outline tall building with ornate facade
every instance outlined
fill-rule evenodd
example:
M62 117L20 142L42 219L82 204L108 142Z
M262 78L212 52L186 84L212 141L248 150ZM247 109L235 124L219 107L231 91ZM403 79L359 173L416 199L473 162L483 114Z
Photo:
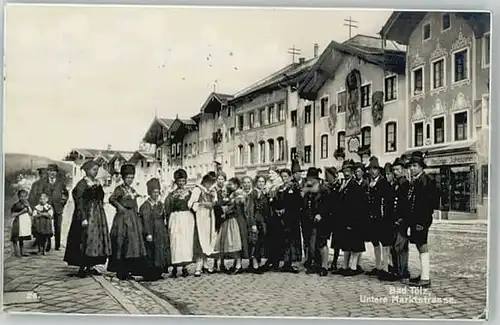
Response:
M404 46L382 49L382 40L371 36L358 35L343 43L332 41L319 58L299 88L299 104L296 111L292 111L295 139L291 154L298 153L306 167L313 166L321 168L328 166L339 167L344 159L351 159L367 163L370 156L374 155L378 157L381 164L392 161L406 150L405 142L406 136L405 121L406 117L405 104L405 57Z
M488 195L489 92L490 72L490 14L483 12L394 12L390 17L380 33L384 39L407 45L406 75L407 121L405 126L408 130L406 140L409 151L420 150L427 152L427 171L437 179L441 194L441 210L452 212L453 218L487 217Z

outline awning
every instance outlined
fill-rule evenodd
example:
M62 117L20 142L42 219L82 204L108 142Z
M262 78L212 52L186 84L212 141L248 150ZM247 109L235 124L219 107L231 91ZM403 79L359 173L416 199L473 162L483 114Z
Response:
M467 141L436 145L437 146L428 147L414 148L405 152L403 155L408 156L417 151L421 151L426 153L426 157L429 157L441 155L448 153L456 153L471 152L475 152L476 140L467 140Z

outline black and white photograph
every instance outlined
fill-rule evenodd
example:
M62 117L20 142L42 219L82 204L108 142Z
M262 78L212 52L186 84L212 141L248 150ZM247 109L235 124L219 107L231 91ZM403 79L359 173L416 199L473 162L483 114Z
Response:
M423 11L364 9L115 5L7 4L5 9L4 64L4 155L3 312L10 313L259 317L488 320L490 173L490 109L491 11Z

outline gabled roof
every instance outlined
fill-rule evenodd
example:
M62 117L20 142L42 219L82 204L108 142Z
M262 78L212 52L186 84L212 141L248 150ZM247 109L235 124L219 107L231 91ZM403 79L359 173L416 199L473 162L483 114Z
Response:
M118 152L114 152L116 153L110 158L108 162L111 163L113 163L116 159L121 158L125 161L127 161L131 159L135 152L131 151L122 151Z
M426 11L394 11L380 31L379 34L389 40L395 41L408 46L408 41L411 35L414 30L426 16L430 12ZM474 31L476 37L481 37L490 30L491 20L491 13L486 11L480 12L452 12L455 14L460 16L467 21Z
M197 125L195 121L191 119L182 119L176 118L174 122L171 125L169 131L170 132L173 134L177 132L179 130L183 128L184 128L189 131L196 127L196 125Z
M347 42L341 43L332 41L321 55L315 64L306 76L304 80L300 85L298 91L300 97L311 100L315 100L319 90L329 78L333 78L337 69L340 65L346 56L355 56L367 62L378 66L385 70L391 71L398 74L404 74L405 70L405 52L394 50L383 50L380 42L380 47L374 47L362 46Z
M98 149L80 148L71 149L71 152L76 151L87 159L93 159L101 157L102 158L108 162L112 159L114 155L118 153L123 154L131 153L131 151L113 150L102 150Z
M233 96L232 95L220 93L212 92L208 97L202 106L200 110L200 114L205 112L207 107L215 100L220 104L218 105L227 105L229 100L233 98Z
M143 160L147 162L154 162L155 160L155 155L149 152L141 151L135 151L133 155L128 161L128 163L135 163L141 160Z
M263 89L275 86L295 80L299 75L304 74L313 66L317 59L313 58L306 61L302 63L294 63L287 66L262 79L250 86L240 91L235 94L233 100L239 99Z

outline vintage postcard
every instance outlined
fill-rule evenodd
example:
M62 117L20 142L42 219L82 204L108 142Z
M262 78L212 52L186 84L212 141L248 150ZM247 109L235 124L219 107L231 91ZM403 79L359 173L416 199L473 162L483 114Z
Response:
M8 5L6 9L4 130L5 160L3 307L6 312L45 313L240 316L257 317L487 319L488 261L491 13L483 11L392 11L370 10L68 5Z

